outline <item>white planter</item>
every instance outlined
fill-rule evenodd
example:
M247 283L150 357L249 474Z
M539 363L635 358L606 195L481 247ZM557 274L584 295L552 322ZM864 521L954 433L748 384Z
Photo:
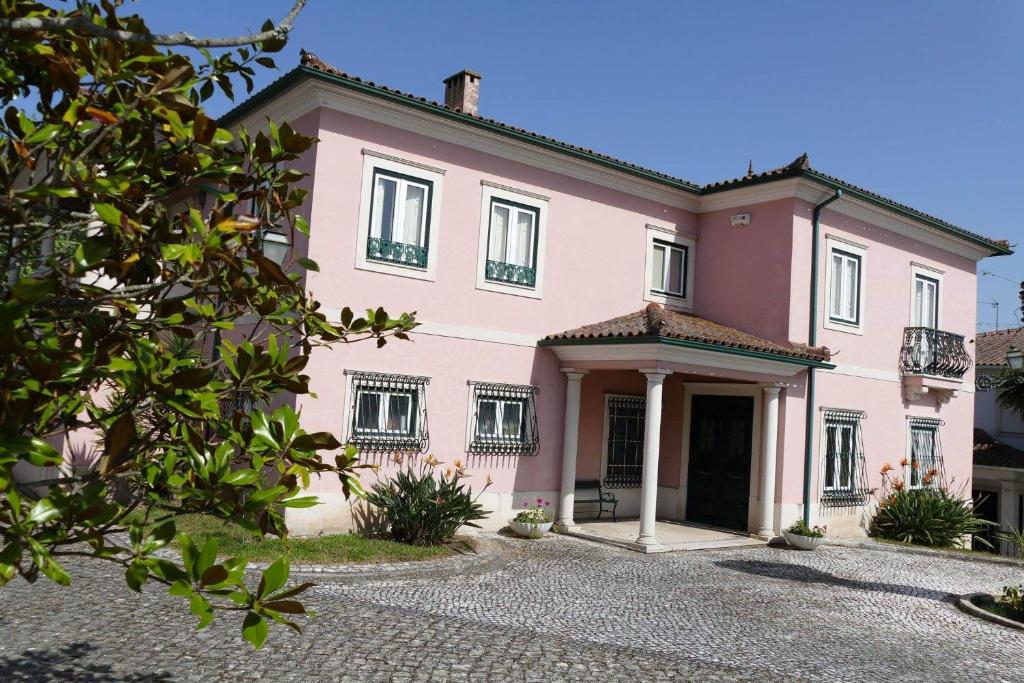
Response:
M825 541L825 537L812 537L795 534L784 530L782 533L785 539L790 546L801 550L813 550Z
M541 537L549 531L552 526L553 522L548 522L540 524L533 524L520 522L513 520L508 523L514 532L523 537L536 539Z

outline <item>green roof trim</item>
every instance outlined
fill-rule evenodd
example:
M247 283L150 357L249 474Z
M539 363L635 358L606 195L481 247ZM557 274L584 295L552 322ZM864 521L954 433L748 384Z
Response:
M805 155L789 166L752 176L703 186L529 131L451 109L426 99L341 74L302 64L290 70L271 84L220 117L220 125L230 125L294 86L306 77L334 84L349 90L406 106L475 128L529 144L674 189L701 196L753 185L797 177L802 177L832 189L842 189L847 195L939 230L957 238L991 251L993 255L1008 255L1014 253L1007 243L990 239L837 178L810 168Z
M835 369L835 365L824 361L769 352L732 347L713 343L659 336L649 335L645 336L611 337L568 339L543 339L538 342L539 347L590 345L649 344L662 344L699 350L705 350L764 360L768 360L807 367L826 369Z

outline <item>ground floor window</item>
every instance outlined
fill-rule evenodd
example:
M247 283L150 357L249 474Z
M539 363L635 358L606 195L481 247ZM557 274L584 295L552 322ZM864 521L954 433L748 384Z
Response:
M646 401L644 397L609 395L606 400L607 439L606 448L606 463L604 475L604 485L608 487L634 487L641 486L644 442Z
M535 397L538 389L532 386L495 383L471 382L472 389L469 452L479 454L518 455L535 455L539 448L539 435L536 418Z
M823 418L824 440L823 455L822 492L821 503L827 507L840 507L860 505L865 502L867 495L865 460L861 431L861 422L867 415L860 411L840 409L826 409Z
M349 426L349 442L368 452L425 451L428 443L426 423L425 390L429 378L369 372L350 372L349 408L351 415Z
M911 418L909 426L909 453L905 463L904 479L911 488L918 488L930 486L940 486L943 482L943 472L939 434L939 427L943 424L939 420L924 418Z

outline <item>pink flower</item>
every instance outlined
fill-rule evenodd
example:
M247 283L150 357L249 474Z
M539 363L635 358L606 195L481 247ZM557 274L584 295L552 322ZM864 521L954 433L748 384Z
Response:
M545 506L549 506L550 504L550 502L546 501L544 503Z
M524 508L529 508L529 502L524 502L523 505Z
M536 500L537 504L541 504L544 502L542 498L537 498Z

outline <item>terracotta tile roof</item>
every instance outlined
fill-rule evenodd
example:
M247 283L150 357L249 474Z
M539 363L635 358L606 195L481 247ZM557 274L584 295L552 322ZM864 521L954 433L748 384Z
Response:
M464 112L458 108L452 108L442 103L369 81L365 81L357 76L350 75L323 61L310 52L301 49L301 65L349 80L427 104L440 110L457 113L465 117L488 123L571 151L580 152L631 168L649 175L655 176L682 186L695 193L700 189L696 183L603 154L592 149L572 144L490 118ZM469 73L479 76L473 72L465 70Z
M651 303L644 309L605 321L546 336L543 341L544 345L556 345L560 341L641 337L655 337L700 342L722 347L754 351L806 360L826 362L830 357L829 349L823 347L813 348L804 345L784 346L692 314L678 312L666 309L655 303Z
M859 194L865 197L887 205L914 218L921 219L940 225L950 231L972 239L990 244L1008 252L1011 246L1008 240L997 240L972 232L902 203L813 168L806 152L788 164L759 173L754 173L750 169L745 176L708 184L702 187L702 193L707 194L765 182L803 176L822 181L826 184Z
M428 110L500 133L521 138L552 150L599 164L698 196L733 189L747 185L801 176L830 187L840 187L862 199L931 225L958 237L991 249L994 255L1012 253L1008 240L994 240L965 229L812 168L806 153L788 164L762 173L749 172L743 177L703 185L566 142L493 119L453 109L441 103L351 75L325 62L309 52L301 50L300 65L222 116L220 120L221 125L229 124L286 88L303 75L324 74L341 84Z
M979 428L974 428L973 465L978 466L1003 467L1024 469L1024 451L1000 442L996 440L983 430Z
M975 363L979 366L998 366L1007 367L1006 354L1011 347L1016 347L1024 352L1024 328L1012 329L978 333L975 339L976 346L975 357Z

